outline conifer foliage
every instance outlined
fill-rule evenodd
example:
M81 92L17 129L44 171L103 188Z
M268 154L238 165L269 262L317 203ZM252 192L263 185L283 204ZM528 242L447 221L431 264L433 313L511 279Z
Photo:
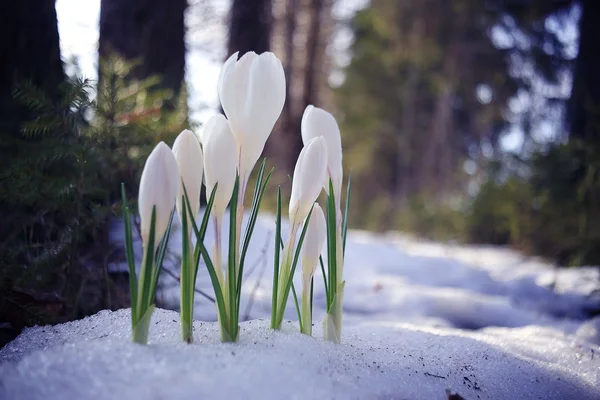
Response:
M127 293L108 274L108 263L125 256L111 246L108 238L109 222L112 215L119 213L120 183L124 182L131 197L135 197L143 162L155 144L162 140L171 143L186 122L185 106L163 108L164 102L172 97L170 91L158 88L159 79L154 76L139 82L128 78L133 66L115 57L103 61L102 86L97 88L90 80L70 79L61 85L58 96L52 97L29 80L16 81L12 96L32 117L22 123L18 135L4 135L0 148L0 209L3 215L0 230L0 322L7 322L17 331L27 325L60 321L85 316L104 308L119 308L127 305Z

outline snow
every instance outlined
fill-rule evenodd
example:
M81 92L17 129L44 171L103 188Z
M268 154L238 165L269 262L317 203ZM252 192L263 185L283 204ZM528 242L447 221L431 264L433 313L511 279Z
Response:
M27 328L17 339L0 350L0 399L164 399L209 398L296 399L319 398L444 399L447 389L468 399L600 399L600 316L590 320L589 311L600 308L600 299L591 293L598 285L598 268L559 269L503 248L431 243L396 233L378 234L351 230L348 237L344 275L346 280L343 343L337 346L320 339L325 300L319 271L315 279L314 338L299 334L296 321L285 323L282 333L269 330L274 217L264 213L259 219L246 264L246 275L241 309L247 320L241 323L240 343L219 344L214 305L197 294L193 345L181 343L178 313L158 308L154 315L148 347L130 343L130 310L104 311L91 317L61 325ZM168 275L162 276L158 305L178 307L178 283ZM178 232L175 228L166 267L177 275ZM208 276L201 265L197 287L212 294ZM122 239L122 226L114 224L113 237L117 243ZM292 300L286 311L286 319L297 320ZM113 272L126 268L125 263L111 265Z
M159 309L155 314L151 331L151 344L146 347L129 342L129 310L104 311L92 317L55 327L29 329L1 353L4 358L20 360L0 367L0 399L31 399L68 398L89 399L117 399L242 398L272 399L291 398L331 398L350 399L369 398L428 399L443 398L446 388L467 398L498 399L530 398L561 399L597 399L600 381L598 348L584 345L553 331L538 327L513 329L495 328L476 333L444 328L428 328L411 324L365 322L353 324L345 331L345 344L335 345L299 334L294 324L288 323L282 333L271 331L266 319L243 322L238 344L220 344L216 323L195 322L195 344L189 345L180 342L178 313Z

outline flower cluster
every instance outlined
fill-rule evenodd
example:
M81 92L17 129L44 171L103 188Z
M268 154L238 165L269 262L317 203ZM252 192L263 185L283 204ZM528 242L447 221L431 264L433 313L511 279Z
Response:
M272 172L265 174L265 160L261 163L246 226L242 236L242 220L245 213L244 201L249 179L285 103L285 78L281 61L272 53L257 54L250 52L239 58L235 53L224 64L218 82L219 96L225 115L215 115L205 125L200 137L185 129L176 139L172 150L161 141L146 160L140 183L138 203L144 256L136 279L129 211L123 194L127 256L130 273L132 335L135 342L146 344L158 278L168 241L175 210L181 223L182 245L180 310L183 341L193 342L192 326L195 283L200 259L204 260L214 289L222 341L237 341L239 336L239 315L244 263L262 200ZM298 158L292 180L292 190L289 206L290 234L285 245L281 240L281 189L278 198L273 295L272 328L280 329L289 294L293 289L302 333L312 333L312 298L313 276L320 262L323 271L327 300L327 315L324 322L325 339L339 343L341 336L341 307L343 292L342 271L348 201L343 217L340 206L343 175L340 131L332 114L309 105L303 116L301 130L304 146ZM292 281L299 258L302 264L302 306L300 311ZM208 198L207 206L199 226L195 221L200 209L200 191L204 182ZM210 252L204 245L207 226L211 221L214 227L214 243ZM327 194L326 213L316 202L323 188ZM227 232L228 250L224 259L222 239L223 228ZM327 242L327 273L320 256ZM221 226L228 207L230 215L229 226Z

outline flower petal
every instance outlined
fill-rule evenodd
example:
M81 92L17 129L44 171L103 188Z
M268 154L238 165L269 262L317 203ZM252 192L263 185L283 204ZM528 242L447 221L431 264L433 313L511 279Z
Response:
M150 226L153 207L156 207L155 246L162 238L167 228L171 213L175 205L179 181L179 172L177 162L171 150L164 142L160 142L153 150L148 157L144 166L141 177L139 189L138 202L141 224L141 235L144 246L149 245L147 243L150 231Z
M314 138L302 149L295 167L292 183L292 190L289 208L289 215L292 226L305 219L318 196L322 188L322 183L326 176L327 156L327 146L324 138Z
M185 185L194 219L197 215L200 207L200 193L202 184L203 168L203 153L198 139L192 131L184 129L176 139L172 150L179 167L179 172L181 176L177 195L176 206L181 221L182 218L182 197L184 194L183 185Z
M224 111L228 118L233 120L237 120L238 111L237 108L237 95L236 68L238 56L238 52L236 52L229 57L223 66L220 72L218 82L218 92L220 101Z
M229 202L234 188L236 176L236 143L231 131L227 120L223 115L219 114L212 117L206 125L205 129L210 128L211 132L206 132L203 136L206 140L204 151L204 167L207 193L210 195L215 185L218 184L213 205L213 212L218 218L222 217Z
M304 112L301 124L301 130L303 141L305 144L310 140L316 137L323 136L327 142L328 154L328 176L333 181L335 200L339 205L343 175L342 162L342 155L341 136L338 124L333 116L328 112L322 109L309 105ZM327 177L324 182L324 187L327 193L330 185Z

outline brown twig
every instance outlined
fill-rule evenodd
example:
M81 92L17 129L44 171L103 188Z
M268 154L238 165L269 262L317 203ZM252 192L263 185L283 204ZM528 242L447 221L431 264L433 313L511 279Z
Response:
M424 372L424 375L427 376L443 379L446 379L446 377L434 374L428 373L429 372Z
M213 303L215 303L215 299L201 290L194 287L194 291ZM164 268L161 270L171 277L179 282L180 282L180 277L175 274L167 268Z
M270 242L272 232L269 231L266 239L265 244L261 250L261 254L255 262L251 268L249 273L247 274L246 279L262 261L262 267L260 273L252 290L250 294L246 308L244 313L243 320L247 320L250 314L250 312L253 306L254 300L256 293L260 287L260 283L264 274L266 267L266 262L267 258L266 255Z

